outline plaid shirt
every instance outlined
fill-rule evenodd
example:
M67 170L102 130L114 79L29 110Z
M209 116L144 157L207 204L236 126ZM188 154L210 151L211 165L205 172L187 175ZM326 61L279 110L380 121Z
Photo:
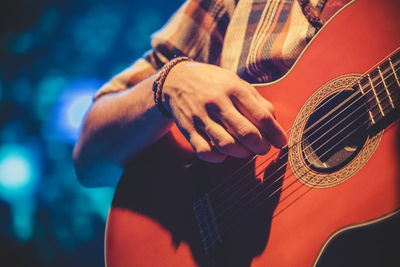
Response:
M235 72L243 79L251 83L261 83L273 81L284 75L294 63L307 44L319 29L308 17L301 3L306 2L322 21L326 20L350 0L313 0L307 1L295 0L187 0L163 28L152 36L152 49L132 65L114 77L100 89L96 95L95 99L104 94L124 90L131 87L140 81L156 72L167 62L171 59L178 56L187 56L197 61L217 65Z

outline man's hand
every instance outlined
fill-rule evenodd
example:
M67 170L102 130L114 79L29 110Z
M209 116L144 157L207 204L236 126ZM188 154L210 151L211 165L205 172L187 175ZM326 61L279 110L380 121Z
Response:
M286 144L286 137L282 128L274 118L273 105L262 97L255 88L232 72L213 65L191 62L181 62L172 68L164 84L163 91L163 101L166 108L172 113L177 126L190 143L200 159L210 162L221 162L228 156L244 158L254 154L266 154L272 145L279 148Z

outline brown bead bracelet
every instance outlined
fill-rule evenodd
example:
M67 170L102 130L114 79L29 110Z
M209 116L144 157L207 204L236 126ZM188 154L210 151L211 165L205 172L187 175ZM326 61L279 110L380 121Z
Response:
M192 61L192 59L188 57L177 57L168 62L164 65L162 69L159 73L153 84L153 85L152 89L154 93L154 101L156 106L164 116L171 118L172 114L164 107L162 100L162 91L164 83L170 71L174 66L183 61Z

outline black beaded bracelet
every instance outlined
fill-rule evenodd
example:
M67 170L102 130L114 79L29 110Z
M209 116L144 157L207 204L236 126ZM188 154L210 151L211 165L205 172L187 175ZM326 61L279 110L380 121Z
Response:
M172 114L164 107L162 100L162 91L164 83L168 75L168 74L173 67L180 62L185 61L192 61L192 59L187 57L178 57L173 59L164 65L162 69L159 73L153 84L152 91L153 89L154 95L154 101L156 106L164 116L171 118Z

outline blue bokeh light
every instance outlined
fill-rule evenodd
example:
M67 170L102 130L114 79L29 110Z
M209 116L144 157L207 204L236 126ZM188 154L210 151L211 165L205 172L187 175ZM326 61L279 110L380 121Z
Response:
M93 97L95 93L102 84L99 80L93 79L87 79L83 80L79 80L71 82L66 90L60 96L54 118L54 125L58 139L67 143L75 143L78 137L80 125L81 125L83 117L93 101Z
M14 196L20 193L32 192L35 188L38 176L37 164L30 150L23 146L16 144L9 144L1 146L0 150L0 196L4 199L8 200Z
M20 155L14 155L3 159L0 163L0 178L1 176L0 182L3 187L11 188L15 188L19 187L28 183L31 176L31 172L30 168L29 163L25 158Z
M9 143L4 145L0 149L0 197L2 199L10 204L13 229L16 239L23 242L28 240L31 238L33 230L33 212L34 210L33 195L37 188L38 172L38 164L33 152L28 146L23 146L19 144Z
M65 116L66 122L70 127L71 128L75 130L78 130L82 120L83 115L84 115L91 103L92 102L93 94L89 92L87 92L77 96L69 103L68 104L65 109Z
M150 48L150 35L161 27L182 2L153 0L147 1L105 1L73 1L10 1L0 9L4 18L0 41L1 50L0 59L0 233L4 264L11 263L15 266L104 266L103 241L107 213L113 196L114 188L87 189L81 186L75 176L72 155L73 146L79 132L80 122L91 102L94 94L106 80L127 67Z

